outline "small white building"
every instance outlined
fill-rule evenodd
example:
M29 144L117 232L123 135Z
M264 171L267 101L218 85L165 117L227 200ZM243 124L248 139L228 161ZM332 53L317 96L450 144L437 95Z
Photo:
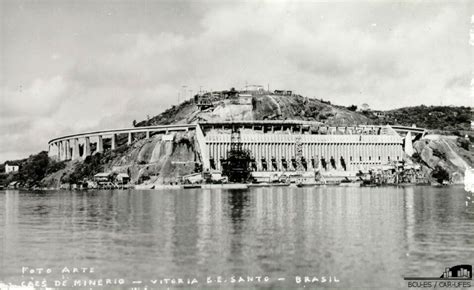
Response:
M19 170L19 166L17 165L10 165L7 163L5 163L5 173L18 172Z

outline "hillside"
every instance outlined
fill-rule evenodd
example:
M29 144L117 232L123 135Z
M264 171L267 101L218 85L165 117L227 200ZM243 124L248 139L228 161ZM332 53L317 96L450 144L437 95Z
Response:
M288 119L324 122L332 126L336 126L356 124L386 124L410 126L415 124L419 127L435 130L442 130L454 133L469 131L471 125L472 113L470 107L430 106L422 106L408 107L385 111L354 111L342 106L333 105L329 102L297 95L279 95L271 93L259 95L253 95L250 100L240 103L231 98L212 97L214 107L203 111L199 109L195 100L191 99L169 109L147 120L140 122L135 126L162 125L176 123L191 123L199 121L241 120Z
M207 107L200 107L203 103L200 96L196 96L153 117L135 124L136 127L155 125L162 125L186 123L249 120L300 120L321 122L331 126L341 126L361 124L399 124L409 126L416 123L418 127L442 130L455 133L464 132L472 133L470 127L471 109L466 107L430 107L422 106L398 109L384 112L371 111L359 112L354 105L349 108L333 105L329 102L291 94L255 93L243 92L239 98L235 89L207 96ZM164 139L163 134L157 134L148 139L137 140L131 146L123 145L114 150L91 156L84 161L56 162L47 158L46 151L15 162L20 165L20 172L15 174L0 174L0 183L5 185L12 181L19 181L27 187L41 186L52 187L59 187L61 183L76 183L86 178L91 179L96 173L103 172L128 173L133 183L176 183L180 176L200 171L200 152L196 142L196 133L191 131L183 133L172 133L172 140ZM463 138L445 136L424 138L416 143L414 161L423 165L428 174L439 167L448 171L454 182L461 182L465 167L474 165L471 143Z
M357 112L351 111L343 107L334 106L328 103L316 99L308 98L298 95L290 95L263 94L250 97L233 98L213 97L212 100L214 107L201 111L194 99L188 100L177 106L174 106L160 114L147 120L137 123L136 126L164 125L168 124L193 123L200 121L220 121L243 120L267 120L277 119L284 120L288 119L314 121L324 122L332 126L337 126L359 124L373 124L375 121Z
M407 126L415 124L419 127L435 130L456 131L463 131L470 130L472 115L471 109L469 107L431 106L423 106L407 107L382 112L381 116L377 116L375 112L365 112L364 114L371 119L386 124L395 124Z

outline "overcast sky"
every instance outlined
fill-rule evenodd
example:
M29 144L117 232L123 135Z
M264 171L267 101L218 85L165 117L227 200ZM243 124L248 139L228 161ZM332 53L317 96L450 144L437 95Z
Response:
M89 130L131 126L133 120L144 120L147 115L154 116L178 101L178 93L183 100L183 85L187 86L186 98L199 90L241 88L248 84L270 85L270 89L290 89L299 94L320 98L343 105L368 103L374 109L386 109L414 105L473 105L470 87L473 58L469 39L471 16L474 12L472 1L426 3L413 1L331 3L291 1L211 2L145 1L0 1L0 161L24 157L47 148L47 141L56 136Z

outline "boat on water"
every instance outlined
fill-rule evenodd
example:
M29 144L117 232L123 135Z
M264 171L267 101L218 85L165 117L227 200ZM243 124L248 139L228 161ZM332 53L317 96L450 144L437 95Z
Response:
M320 181L302 181L304 180L297 182L296 185L298 187L311 187L315 186L326 185L326 182Z
M360 187L375 187L379 185L371 180L362 180L361 184L360 182Z
M288 182L284 182L280 183L271 183L271 185L269 186L275 187L290 186L290 183Z
M361 182L359 181L354 181L352 182L342 182L338 185L340 186L347 187L359 187L361 186Z
M324 184L324 185L329 186L337 186L341 185L341 182L337 180L326 180Z
M361 183L361 181L359 180L352 180L347 177L343 178L345 179L340 180L339 185L339 186L348 187L359 187Z
M228 183L226 184L202 184L202 189L246 189L248 188L248 184L240 183Z
M474 193L474 168L468 168L465 170L464 181L464 188L467 192Z
M200 184L184 184L183 187L185 189L200 188L203 186Z
M272 185L266 182L264 183L253 183L246 185L249 187L269 187Z

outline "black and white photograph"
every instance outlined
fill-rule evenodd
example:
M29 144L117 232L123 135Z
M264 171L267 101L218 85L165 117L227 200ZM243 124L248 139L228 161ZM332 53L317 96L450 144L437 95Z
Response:
M0 0L0 289L409 289L473 289L474 231L474 1L368 0L321 1L311 0Z

